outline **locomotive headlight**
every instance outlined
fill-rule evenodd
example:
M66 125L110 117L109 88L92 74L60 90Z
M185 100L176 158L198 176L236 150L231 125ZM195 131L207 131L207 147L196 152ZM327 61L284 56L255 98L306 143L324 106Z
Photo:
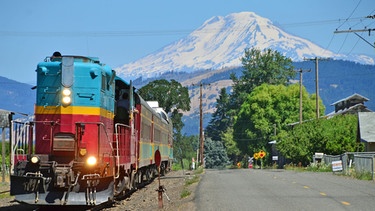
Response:
M30 160L32 162L30 163L37 164L40 162L40 158L37 156L33 156L33 158L32 156Z
M70 96L71 94L71 90L66 88L65 88L62 93L63 93L64 96Z
M62 101L64 105L69 105L71 102L71 97L70 96L67 96L63 97Z
M66 88L65 87L62 91L62 103L65 107L66 106L70 105L72 100L71 97L71 93L72 93L70 89Z
M91 156L87 159L87 163L89 166L93 166L97 164L97 160L96 157L92 156Z

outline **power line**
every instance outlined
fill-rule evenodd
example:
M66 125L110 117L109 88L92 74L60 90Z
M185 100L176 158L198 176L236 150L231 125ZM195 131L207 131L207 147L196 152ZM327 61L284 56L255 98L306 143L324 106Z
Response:
M138 36L164 36L173 35L186 34L190 33L194 31L194 29L180 29L176 30L148 30L126 31L69 31L8 31L0 30L0 36L21 37L107 37ZM342 22L342 19L333 19L329 20L311 21L304 22L285 24L279 24L279 26L286 27L305 27L313 25L317 25L330 24L340 22ZM218 30L224 28L213 28L206 30L200 30L199 33L211 33ZM351 18L345 19L345 22L350 21L357 21L366 17L358 17L356 18ZM241 30L245 27L239 27L235 28L231 27L226 28L231 28L235 31Z
M346 20L350 19L352 15L353 15L355 11L358 7L361 2L361 0L360 0L349 16ZM339 28L344 24L347 22L345 20L345 22L341 24L338 28Z

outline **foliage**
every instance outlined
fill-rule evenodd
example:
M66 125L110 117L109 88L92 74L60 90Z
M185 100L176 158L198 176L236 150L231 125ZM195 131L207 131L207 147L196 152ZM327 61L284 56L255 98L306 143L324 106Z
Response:
M222 132L221 137L222 140L226 149L227 154L229 158L232 162L236 163L240 154L240 151L238 147L237 148L237 143L234 141L233 136L233 128L231 127L224 132Z
M10 143L9 141L5 141L5 164L8 165L10 164ZM2 154L2 143L0 143L0 154ZM2 156L0 156L0 166L2 163ZM1 165L0 167L1 169Z
M147 101L151 100L158 101L160 107L165 111L170 114L173 124L174 130L176 134L180 134L182 129L184 125L182 121L182 114L180 111L190 111L190 100L188 91L187 87L183 87L180 83L172 79L170 82L164 79L156 80L149 83L138 90L138 93Z
M296 73L294 70L293 64L291 59L284 56L280 53L271 49L266 49L262 51L258 49L252 48L250 49L245 49L245 55L241 59L244 68L242 76L238 78L233 74L230 76L234 83L233 87L232 102L232 108L235 108L242 103L246 99L248 94L252 92L253 89L265 83L275 85L280 84L285 85L289 83L289 79L295 78Z
M233 137L242 153L252 155L256 150L265 149L268 142L275 139L274 135L276 130L281 133L286 129L288 124L296 122L299 120L299 85L296 84L288 86L280 85L273 85L263 84L263 85L256 87L247 97L246 101L241 105L240 110L235 119ZM302 91L303 99L303 119L310 119L315 116L315 110L313 105L315 102L315 97L309 96L304 87ZM321 109L324 109L323 104Z
M296 110L298 103L299 91L294 91L296 88L290 90L285 88L289 81L295 77L296 73L291 59L284 56L280 53L271 49L266 49L262 51L258 49L252 48L250 49L245 49L245 55L241 59L243 66L242 76L238 78L233 74L231 76L233 83L233 92L230 98L230 110L229 114L232 115L233 123L233 137L242 154L253 154L256 149L264 149L274 131L275 127L281 128L286 122L290 123L298 120L298 110ZM304 93L305 98L309 98L304 89ZM284 92L284 94L279 94L279 91ZM304 115L307 119L308 112ZM285 93L288 91L292 93ZM263 86L262 88L256 88Z
M352 177L353 177L360 180L373 180L372 175L372 173L368 171L364 171L356 172L358 171L353 171L352 173Z
M174 157L178 160L179 164L183 158L184 159L188 160L188 161L187 165L185 162L183 168L186 169L188 169L192 158L196 157L196 149L197 151L199 145L198 142L198 137L196 136L182 136L182 138L174 142Z
M226 92L226 88L222 88L220 91L219 97L216 101L216 109L214 113L213 112L212 117L205 131L205 135L211 138L212 140L217 141L221 141L222 135L222 131L226 131L230 124L230 117L228 112L229 110L229 96Z
M199 182L199 176L195 175L194 174L193 178L187 179L185 182L185 186L188 186L195 183Z
M184 188L181 193L180 196L182 198L188 197L191 193L188 189Z
M332 170L332 166L329 164L323 163L325 162L322 162L318 163L311 163L311 164L307 166L306 170L316 172L331 172Z
M213 139L207 138L204 143L204 147L205 167L208 168L218 168L225 167L228 163L229 165L229 160L225 149L222 143L223 142L215 141L211 140Z
M188 159L185 158L181 159L176 159L173 164L172 166L172 170L174 171L181 170L188 170L189 168L190 163L191 159Z
M200 168L196 168L198 169L194 171L194 176L191 178L186 179L184 187L180 195L181 198L184 198L190 195L191 193L192 192L188 189L188 185L189 186L195 183L198 183L200 179L200 176L197 175L200 174L203 172L203 168L199 167Z
M363 146L356 142L358 119L356 115L346 114L348 115L339 115L329 119L322 119L305 122L301 124L296 125L288 131L282 134L278 135L278 139L277 148L281 154L295 163L298 162L302 162L306 164L311 161L312 157L315 152L321 152L327 154L341 154L345 152L363 151Z

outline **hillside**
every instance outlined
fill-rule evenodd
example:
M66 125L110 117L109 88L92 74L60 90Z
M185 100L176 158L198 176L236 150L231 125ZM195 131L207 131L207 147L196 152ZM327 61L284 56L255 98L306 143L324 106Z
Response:
M23 113L27 114L32 115L34 110L34 104L36 96L35 90L31 90L32 86L28 84L22 83L0 76L0 109L2 109L19 113Z

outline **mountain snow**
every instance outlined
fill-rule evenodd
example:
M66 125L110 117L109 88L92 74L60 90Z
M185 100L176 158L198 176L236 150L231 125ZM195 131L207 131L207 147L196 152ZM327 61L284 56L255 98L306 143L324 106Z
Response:
M208 20L200 27L187 36L166 46L159 50L131 63L122 66L115 69L119 76L128 79L134 79L140 77L147 78L156 77L166 72L177 72L181 71L188 72L205 69L219 69L227 67L236 67L242 65L240 59L243 55L246 48L256 48L261 50L269 48L277 51L292 59L294 61L300 61L304 58L319 57L329 57L337 59L352 60L363 63L375 63L374 59L363 55L350 58L344 55L335 54L305 39L294 36L289 34L277 27L268 19L262 17L252 12L242 12L230 14L224 17L220 16L215 16Z

